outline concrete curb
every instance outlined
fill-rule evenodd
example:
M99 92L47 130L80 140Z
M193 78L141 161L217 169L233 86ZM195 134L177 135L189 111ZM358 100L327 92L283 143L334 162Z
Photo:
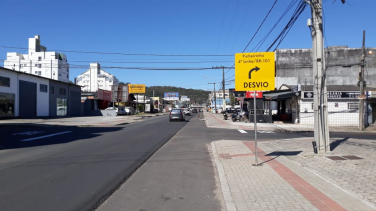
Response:
M212 142L211 143L211 144L214 160L217 167L218 172L218 176L220 181L222 191L226 206L226 210L229 211L235 211L237 210L231 194L231 193L226 176L223 166L219 160L216 149L215 142L216 141Z

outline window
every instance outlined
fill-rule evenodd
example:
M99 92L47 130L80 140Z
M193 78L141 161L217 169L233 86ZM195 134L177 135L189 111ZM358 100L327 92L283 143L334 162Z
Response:
M41 64L35 64L35 67L41 68Z
M57 98L57 116L63 116L67 115L67 99L65 99Z
M61 95L65 95L66 93L66 89L64 88L59 88L59 94Z
M28 64L24 64L24 67L28 66L26 65Z
M4 77L0 76L0 86L9 87L10 87L10 78L6 77Z
M47 93L47 85L43 84L40 84L40 92L44 92Z
M35 71L35 74L40 76L41 75L41 71Z
M348 103L348 109L351 110L358 110L359 108L359 104L357 103Z
M0 92L0 117L14 117L14 108L15 94L8 93L4 93ZM1 86L1 82L0 80L0 84Z
M50 86L50 94L54 94L54 86Z
M42 59L42 57L38 57L38 61L41 61Z

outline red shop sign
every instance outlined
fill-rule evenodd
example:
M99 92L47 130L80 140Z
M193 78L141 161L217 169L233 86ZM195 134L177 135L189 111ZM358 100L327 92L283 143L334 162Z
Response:
M246 98L254 98L254 92L252 91L247 91L246 94ZM262 98L263 96L262 92L256 91L256 98Z

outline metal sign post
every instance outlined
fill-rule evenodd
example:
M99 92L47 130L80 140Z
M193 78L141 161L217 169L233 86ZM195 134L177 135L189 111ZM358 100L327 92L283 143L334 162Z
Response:
M254 97L253 95L254 101L254 124L255 140L255 164L257 167L258 163L257 147L257 127L256 112L256 91L254 91Z
M256 114L257 116L256 103L256 91L270 91L275 89L275 52L259 52L257 53L239 53L235 54L235 90L240 91L253 91L254 105L254 120L255 142L255 166L258 166L257 139L257 121Z

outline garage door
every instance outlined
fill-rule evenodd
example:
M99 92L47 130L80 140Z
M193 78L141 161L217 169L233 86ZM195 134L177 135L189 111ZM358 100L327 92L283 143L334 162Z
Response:
M20 80L19 87L19 116L22 118L33 118L37 116L37 107L36 109L37 103L37 85L36 83L24 81Z

